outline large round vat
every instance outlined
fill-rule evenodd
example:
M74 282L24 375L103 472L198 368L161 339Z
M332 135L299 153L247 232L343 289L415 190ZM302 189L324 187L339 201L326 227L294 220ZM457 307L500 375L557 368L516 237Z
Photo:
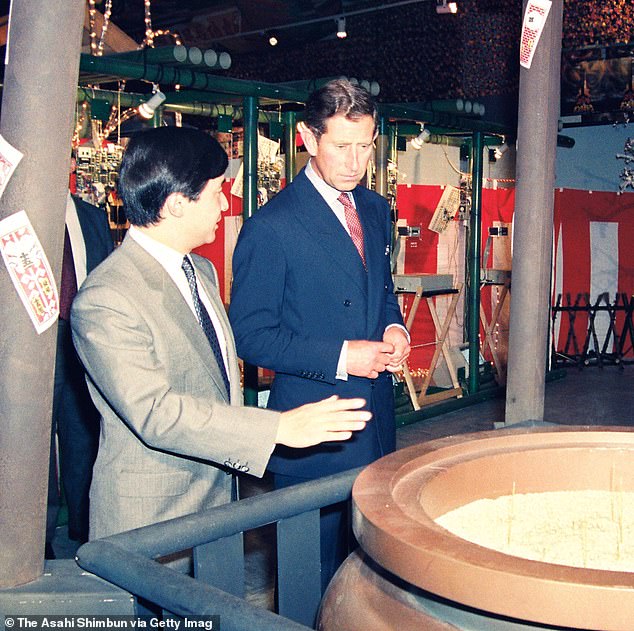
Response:
M634 433L627 428L555 427L557 428L484 432L438 440L405 449L385 457L363 470L353 487L353 525L361 550L350 557L334 578L322 603L320 627L323 631L435 629L503 629L566 628L605 631L632 631L634 627L634 574L557 565L515 557L463 540L439 526L434 519L449 511L481 498L495 498L513 493L539 493L551 491L614 491L615 483L622 492L634 492Z

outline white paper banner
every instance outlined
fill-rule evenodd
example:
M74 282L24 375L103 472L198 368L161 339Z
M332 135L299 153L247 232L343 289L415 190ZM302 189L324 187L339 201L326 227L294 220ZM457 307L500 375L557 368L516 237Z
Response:
M21 152L11 145L0 135L0 196L2 196L7 184L19 162L23 156Z
M38 334L47 330L56 320L59 314L59 301L58 292L48 260L26 213L22 210L0 221L0 250L6 267L9 272L15 288Z
M543 30L552 3L551 0L529 0L527 5L522 28L520 47L520 65L526 68L530 68L535 50Z
M265 161L272 164L276 161L280 147L280 142L269 139L262 135L258 134L258 161ZM243 163L241 163L233 184L231 190L232 195L243 198ZM261 205L267 201L266 199L262 200L258 199L258 204ZM258 195L263 194L258 189Z

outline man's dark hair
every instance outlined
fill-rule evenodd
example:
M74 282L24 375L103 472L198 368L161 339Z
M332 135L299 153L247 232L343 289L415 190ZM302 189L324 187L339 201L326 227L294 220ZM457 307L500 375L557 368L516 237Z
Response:
M354 85L347 80L340 79L331 81L315 91L309 97L305 106L305 115L304 122L318 139L325 132L327 120L336 115L342 115L349 120L355 120L368 115L373 117L376 129L378 117L376 104L368 92L362 88Z
M131 139L122 159L118 184L118 192L123 202L126 215L132 225L145 226L158 223L160 219L160 211L169 195L179 193L191 200L197 200L209 180L219 177L226 171L228 160L226 153L217 141L205 132L192 128L170 126L151 129L140 133Z

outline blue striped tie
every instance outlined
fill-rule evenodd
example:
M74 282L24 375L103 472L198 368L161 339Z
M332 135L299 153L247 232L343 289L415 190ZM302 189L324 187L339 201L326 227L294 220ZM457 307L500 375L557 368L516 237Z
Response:
M199 322L209 342L214 355L219 367L227 393L230 394L230 386L220 346L216 332L207 310L201 300L198 291L195 271L191 262L187 256L185 256L182 263L182 267L188 282L192 295L194 308Z

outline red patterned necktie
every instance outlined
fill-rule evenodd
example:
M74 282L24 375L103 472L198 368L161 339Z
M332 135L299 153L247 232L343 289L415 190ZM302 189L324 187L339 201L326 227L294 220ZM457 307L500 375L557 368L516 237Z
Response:
M355 207L347 193L343 192L338 198L344 208L344 214L352 240L359 253L365 268L366 264L364 249L364 245L363 230Z

